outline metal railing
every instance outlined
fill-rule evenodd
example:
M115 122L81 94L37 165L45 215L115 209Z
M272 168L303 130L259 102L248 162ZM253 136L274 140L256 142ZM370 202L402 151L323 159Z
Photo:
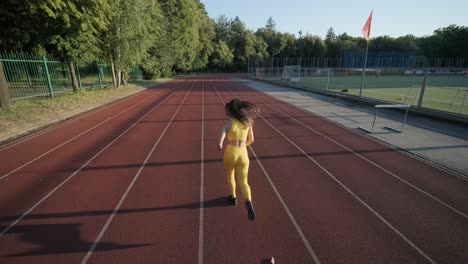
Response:
M9 91L12 100L26 99L27 98L48 96L52 97L56 94L66 92L71 89L71 83L69 77L69 70L66 64L56 61L50 61L44 56L25 53L2 53L0 56L0 61Z
M0 59L2 75L11 100L18 100L37 97L53 97L57 95L73 92L70 69L67 63L36 54L26 53L20 53L0 53ZM112 74L109 65L98 63L92 63L84 66L74 65L78 84L80 89L90 89L100 87L104 87L112 85Z

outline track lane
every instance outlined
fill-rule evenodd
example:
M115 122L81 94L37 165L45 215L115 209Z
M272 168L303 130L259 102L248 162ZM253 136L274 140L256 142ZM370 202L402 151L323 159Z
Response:
M162 130L163 122L153 122L149 124L153 129L148 130L148 123L140 122L111 145L100 155L94 158L92 165L84 168L78 174L35 209L32 213L27 215L20 223L0 238L1 256L7 256L8 263L48 263L52 262L69 263L75 263L79 262L91 245L100 229L135 173L138 169L136 165L141 164L150 147L147 142L155 139ZM168 98L166 106L150 113L142 122L150 118L164 120L169 113L178 107L173 104L181 101L180 95ZM144 245L118 244L110 242L103 244L105 250L129 248ZM56 235L48 237L42 237L40 233L51 233ZM121 155L130 151L130 155ZM132 148L140 145L139 149ZM182 96L186 92L181 90Z
M280 190L284 195L286 203L290 205L293 215L298 218L299 225L303 228L307 238L312 246L316 251L321 263L378 263L382 262L399 263L427 263L427 259L416 250L404 243L398 235L386 226L366 207L356 200L352 194L344 191L342 187L321 168L311 161L300 151L281 135L277 135L259 139L263 142L253 147L260 157L266 168L271 170L272 177ZM300 193L306 193L314 197L309 201L318 201L320 212L310 212L310 204L305 204L304 197ZM260 130L272 130L271 126L264 120L260 119L255 123ZM285 180L281 175L297 175L295 180L299 183L291 183L290 179ZM261 103L251 96L240 99L248 100L257 103L264 110ZM331 254L323 245L332 245L336 251ZM343 241L336 235L341 235L347 238L347 241ZM361 250L366 247L366 251Z
M0 152L15 146L21 144L25 143L27 141L37 138L37 137L50 132L63 126L70 125L70 124L99 113L100 114L104 113L104 110L114 107L118 106L120 104L128 103L135 98L138 101L137 97L141 96L148 91L142 91L137 93L136 93L129 96L110 103L106 105L99 107L78 115L65 120L58 123L45 128L38 131L14 140L3 143L0 147Z
M307 115L296 113L289 114L279 108L288 107L288 104L279 104L276 107L266 102L266 105L278 112L275 114L277 118L293 126L299 124L311 132L311 136L322 137L333 143L334 151L315 151L314 155L318 156L335 155L343 155L352 154L363 160L357 163L366 162L383 172L392 177L416 191L432 199L441 205L446 207L466 219L468 219L468 204L464 201L468 201L468 182L464 179L432 165L404 154L397 150L386 147L371 140L367 140L354 132L346 129L332 127L333 123L327 124L325 122L308 125L299 119L308 119ZM334 135L348 139L350 148L334 139ZM380 153L380 157L373 157L372 159L365 157L366 153L375 153ZM362 146L368 146L370 141L374 147L371 151L370 149L362 150ZM393 164L388 169L378 164ZM319 130L323 130L328 131L329 137L325 131L320 132ZM289 105L289 108L298 109ZM245 94L249 97L249 92ZM397 166L397 170L392 169Z
M14 144L7 148L0 150L0 160L9 160L10 162L4 164L0 169L0 180L4 180L15 172L45 156L54 151L58 150L65 145L72 142L82 136L88 136L96 129L111 121L118 119L122 116L141 111L137 115L145 111L145 108L150 107L155 97L159 96L158 94L166 89L146 91L139 95L101 110L93 113L82 118L78 117L79 122L71 121L63 125L58 125L57 128L51 129L45 133L39 132L40 135L30 137L35 139L34 141L24 140Z
M118 213L102 237L102 241L112 241L116 243L128 243L146 245L142 247L137 247L126 250L112 251L99 250L104 246L99 243L87 263L196 263L198 254L200 177L201 159L200 153L201 143L201 120L202 82L197 80L189 95L172 122L168 126L167 131L157 147L148 159L146 166L142 169L141 174L129 192L119 211L134 211L134 214Z
M120 134L124 131L141 116L142 110L146 113L152 109L154 105L162 101L170 94L170 90L167 90L152 99L148 101L148 106L141 105L142 109L137 109L128 112L116 118L93 131L92 135L76 139L74 144L68 144L62 147L60 151L55 151L47 155L47 157L31 164L17 171L0 184L0 217L15 215L20 214L29 208L56 186L62 182L65 178L76 170L92 156L114 140L116 136Z
M299 123L311 130L342 147L342 149L334 154L344 154L348 152L352 152L383 171L409 185L417 191L421 192L434 199L466 218L468 214L468 192L466 191L468 187L468 181L464 178L433 165L424 161L405 154L398 150L369 139L337 124L332 123L314 114L309 114L304 110L280 101L271 97L261 97L279 111L288 115L285 119L292 123ZM253 92L249 87L246 91Z
M228 191L222 157L222 152L218 151L216 145L222 123L226 118L224 111L224 105L217 91L220 87L211 86L206 92L205 137L205 200L210 201L219 200L220 206L213 206L206 208L204 219L204 263L259 263L274 256L279 263L314 263L312 259L290 220L275 195L259 166L251 154L249 154L251 159L249 174L249 183L252 189L252 197L257 214L257 218L254 222L250 222L247 217L243 198L238 188L238 196L239 204L235 207L227 204L226 199Z
M439 263L462 263L468 260L465 246L468 242L467 237L461 236L468 228L468 224L464 218L411 188L407 185L391 177L381 170L376 169L370 163L366 163L363 159L356 159L357 156L350 152L346 153L339 149L339 145L324 141L323 137L305 129L284 116L278 116L276 112L270 112L271 116L268 120L272 123L303 149L334 175L338 177L346 185L379 212L402 232L418 245L426 252L430 252ZM440 169L432 168L439 174ZM246 94L250 99L253 93ZM455 177L448 177L448 179L458 179ZM441 248L440 244L447 245ZM325 155L314 155L320 153ZM352 168L359 168L357 171Z

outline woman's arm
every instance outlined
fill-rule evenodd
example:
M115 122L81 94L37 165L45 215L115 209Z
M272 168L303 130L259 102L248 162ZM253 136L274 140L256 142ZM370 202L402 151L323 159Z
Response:
M254 137L253 126L250 126L248 132L246 143L247 146L251 145L254 141Z
M223 125L221 131L217 146L218 146L218 150L221 150L223 147L223 143L226 136L226 134L229 128L229 122L226 120L225 120Z

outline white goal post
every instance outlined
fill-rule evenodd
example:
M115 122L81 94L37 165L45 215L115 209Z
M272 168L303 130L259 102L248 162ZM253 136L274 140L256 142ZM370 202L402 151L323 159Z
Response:
M289 65L283 67L282 80L289 82L295 82L300 81L300 74L301 66L299 65Z

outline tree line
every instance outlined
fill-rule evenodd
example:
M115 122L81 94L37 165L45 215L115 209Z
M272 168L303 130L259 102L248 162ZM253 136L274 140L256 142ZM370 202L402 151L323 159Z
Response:
M365 49L366 41L361 37L352 37L345 33L337 34L330 27L324 39L317 35L298 33L298 38L295 34L278 32L273 18L269 18L265 26L254 31L247 29L245 23L237 17L230 19L224 16L214 19L210 19L204 5L198 0L82 0L78 1L58 0L9 0L0 2L0 50L9 51L30 51L42 54L49 54L68 63L71 72L74 73L74 65L98 61L110 61L116 85L125 80L131 67L138 66L142 69L145 78L151 78L169 76L174 73L205 70L225 72L230 71L246 71L248 59L255 56L261 59L275 57L343 57L344 51ZM453 25L435 30L431 36L419 37L408 35L396 38L384 36L372 38L369 44L369 51L405 51L433 58L443 57L462 58L468 64L468 27ZM74 87L78 87L76 78L72 76Z

